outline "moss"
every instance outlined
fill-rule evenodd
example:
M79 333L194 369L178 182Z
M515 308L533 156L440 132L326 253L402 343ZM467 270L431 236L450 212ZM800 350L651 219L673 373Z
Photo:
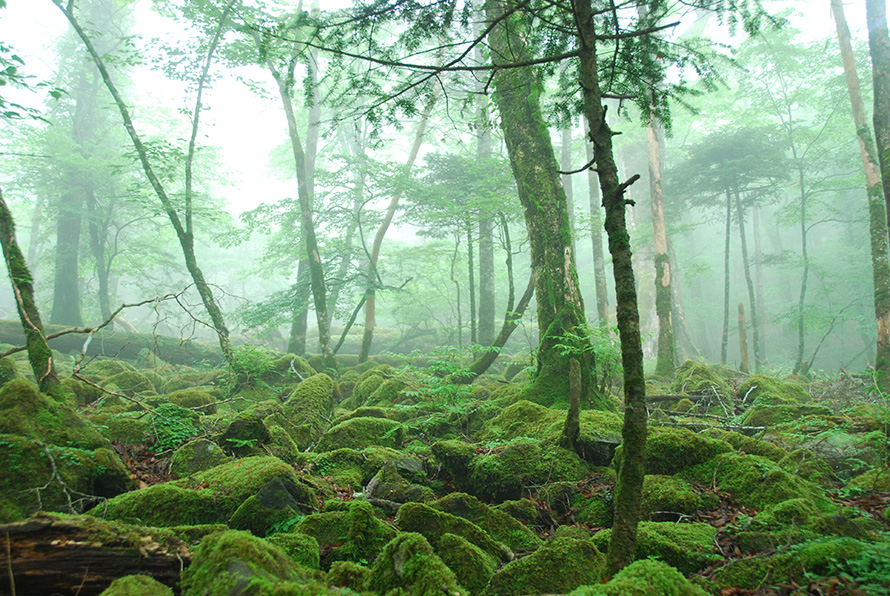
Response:
M456 596L468 593L458 583L455 575L433 551L432 547L422 535L410 532L405 532L392 539L385 547L373 565L370 588L381 594L400 589L412 596L442 596L443 592Z
M822 513L814 504L811 499L801 498L794 498L767 506L753 518L752 526L772 530L780 530L795 526L799 527L808 524Z
M69 377L61 380L61 387L64 392L74 395L75 399L74 405L81 407L92 403L96 401L104 395L102 390L77 379Z
M654 560L641 560L634 562L620 571L607 584L583 586L571 592L568 596L705 596L705 592L699 587L687 580L679 571L660 561Z
M397 378L391 378L385 380L374 390L365 403L368 405L382 405L387 406L399 403L400 392L407 386L405 382Z
M692 485L680 478L661 475L647 475L644 480L641 504L641 517L646 520L656 512L667 512L679 514L692 514L700 510L714 508L718 503L717 497L712 493L694 489Z
M419 503L408 503L399 508L397 519L398 526L402 531L419 533L425 536L434 546L438 547L439 541L446 533L457 535L466 539L480 548L495 560L506 561L512 557L511 551L503 544L495 540L486 532L476 524L465 519Z
M442 560L455 575L459 584L467 589L470 594L481 594L487 586L497 567L497 561L478 547L462 537L447 532L440 538L436 551Z
M211 468L224 463L229 459L218 445L206 439L197 439L179 447L172 455L170 461L170 472L178 477L185 477L197 472Z
M384 377L378 374L371 374L367 376L363 375L354 387L350 400L355 406L364 406L368 401L370 397L384 382Z
M565 593L582 585L599 583L604 576L605 558L589 540L578 540L570 538L556 538L551 540L531 555L509 563L493 576L484 596L518 596L528 594L540 594Z
M155 386L149 378L143 374L134 370L135 371L124 371L107 378L103 384L110 386L114 385L119 393L131 397L143 395L153 395L157 393Z
M301 568L282 550L246 532L230 530L225 532L206 536L194 553L191 564L182 574L183 596L229 596L233 594L248 594L251 583L280 582L305 582L314 576L306 570Z
M373 486L373 497L398 503L431 501L436 497L429 487L411 483L397 471L395 461L386 463L373 478L366 491L370 495Z
M136 372L135 367L129 363L125 361L117 359L108 359L106 360L94 360L84 367L84 376L92 381L104 381L118 374L126 372Z
M175 391L167 395L170 402L185 408L192 408L197 409L206 414L211 414L216 412L216 398L208 392L194 388L188 388Z
M10 500L4 498L0 498L0 524L6 524L11 523L25 519L27 515L23 508L18 506Z
M391 461L400 462L408 460L417 461L390 448L370 447L361 450L351 449L339 449L323 453L315 453L305 454L314 474L331 477L335 483L341 486L348 486L358 491L362 489L387 462Z
M558 442L565 419L565 411L548 408L525 400L521 400L503 409L503 411L486 423L480 435L481 440L500 440L507 441L522 437L533 437ZM622 418L615 413L592 410L586 410L580 413L580 441L586 438L619 437L621 432Z
M728 383L719 375L715 369L703 363L690 360L687 360L676 370L671 388L673 392L686 394L690 393L705 392L709 393L716 392L722 400L732 400L733 392Z
M268 418L262 421L268 432L269 437L268 441L264 444L264 449L272 455L289 463L294 463L300 459L300 452L299 447L293 439L290 433L279 424L271 422Z
M747 436L736 432L727 431L720 429L709 429L701 434L709 437L727 442L736 450L743 453L765 457L779 463L787 454L787 451L781 447L765 440Z
M812 451L805 449L796 449L788 454L778 462L781 467L787 471L797 475L814 483L827 488L834 488L838 483L838 479L829 465Z
M512 550L519 551L534 550L540 546L542 542L531 530L505 512L492 508L470 495L463 493L451 493L443 498L428 504L433 508L470 521L486 532L495 540L505 545ZM465 584L466 588L472 588Z
M85 449L93 449L110 445L97 430L82 420L74 410L68 406L57 402L40 393L35 385L24 379L14 379L0 387L0 433L24 436L50 444Z
M890 468L876 468L862 474L852 479L848 484L849 487L869 492L890 492Z
M676 474L687 468L707 461L719 454L732 451L732 446L725 442L716 440L690 431L684 428L655 427L649 429L646 444L646 474L671 475ZM621 454L621 447L616 452L615 460L616 468L620 468Z
M326 512L308 515L295 526L293 530L315 537L325 554L322 560L322 567L329 567L334 560L349 560L355 562L369 562L374 560L383 548L396 535L396 531L376 517L370 504L364 501L350 501L345 510Z
M227 521L229 507L220 508L218 501L225 500L225 496L208 489L193 489L183 488L171 483L164 483L120 495L92 510L90 514L127 522L159 527L218 523Z
M714 539L717 529L705 523L640 522L638 529L634 558L638 560L652 557L660 559L686 574L692 573L722 558L714 552ZM594 535L591 541L604 551L608 551L612 530L605 530Z
M99 596L173 596L173 590L169 587L146 575L128 575L114 580Z
M293 532L295 533L276 533L266 538L269 543L279 548L286 553L296 562L304 567L315 570L320 569L320 556L319 545L316 539L306 534Z
M687 479L694 480L709 486L714 482L720 490L730 492L740 504L751 508L762 509L769 505L799 497L810 499L819 509L830 504L819 487L797 476L790 474L770 460L759 456L730 453L723 453L709 461L689 469L684 474Z
M133 445L139 445L144 443L149 438L151 430L151 421L146 417L142 416L138 418L129 413L109 417L99 429L103 436L111 441L116 441Z
M16 510L29 513L39 510L75 512L94 501L93 497L112 497L133 488L129 472L111 450L104 448L89 450L44 445L30 439L13 435L0 435L0 499L5 499ZM67 491L62 487L61 481L67 486Z
M832 414L831 410L825 406L806 404L764 405L756 404L746 410L742 418L743 424L750 426L759 426L768 427L795 422L806 416L828 417Z
M749 377L738 387L736 395L747 404L766 405L791 404L809 401L810 397L805 388L795 381L783 380L759 374Z
M229 502L239 504L257 492L270 481L276 478L286 479L295 484L297 480L292 467L279 459L271 456L256 456L241 459L223 464L207 470L196 472L193 477L199 482L207 483L210 488L226 495ZM181 480L180 485L185 486L190 484L190 480Z
M184 525L170 526L166 528L187 544L197 544L206 536L213 533L225 531L229 528L224 524L197 524L195 525Z
M349 419L361 417L380 418L388 418L388 412L386 409L378 407L361 407L338 416L332 421L331 425L334 426Z
M341 448L361 449L375 445L384 447L397 448L403 443L405 435L403 426L398 422L386 419L376 418L354 418L345 421L329 429L321 436L315 449L318 452L332 451Z
M290 420L300 421L304 435L294 437L301 449L305 449L312 442L316 441L326 427L335 403L334 398L335 384L331 377L323 373L311 376L302 381L288 398L284 405L285 413Z
M538 510L535 502L527 498L515 500L507 500L495 506L494 509L506 513L516 520L523 524L532 525L538 523Z
M225 450L231 452L237 456L244 456L255 452L271 438L269 432L262 419L252 409L239 414L228 426L218 439L219 444L224 446Z
M356 592L365 592L369 590L372 573L370 569L361 565L347 561L337 561L332 565L330 570L327 575L327 580L329 584L342 588L347 588Z

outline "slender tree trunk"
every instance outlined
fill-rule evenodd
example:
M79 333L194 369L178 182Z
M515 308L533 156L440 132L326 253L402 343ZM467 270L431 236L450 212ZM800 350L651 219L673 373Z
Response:
M110 263L106 253L107 234L102 231L106 229L99 219L99 211L95 193L91 191L87 197L87 208L90 246L95 262L95 267L99 288L98 298L100 307L100 314L103 321L109 320L111 316L109 285ZM108 325L113 327L113 319Z
M367 360L370 353L376 321L376 290L380 282L377 266L382 245L385 235L391 223L403 192L403 188L399 187L394 192L374 239L368 265L365 310L365 327L359 355L359 363ZM409 156L403 170L404 179L407 179L419 152L430 116L441 91L441 82L437 80L434 84L433 92L421 116Z
M592 250L598 320L603 324L609 324L609 306L602 237L603 225L599 182L596 171L589 167L587 172L588 178ZM593 159L593 147L591 143L585 143L587 159L590 163ZM586 134L589 138L590 127L588 121L584 118Z
M127 106L113 82L102 58L98 53L89 37L80 25L73 13L68 11L58 0L52 0L65 16L80 38L94 62L120 113L125 127L132 141L146 177L159 199L175 230L182 249L186 266L193 280L219 339L221 350L229 364L234 360L228 333L221 310L215 300L212 292L197 264L194 251L194 238L189 226L184 226L162 183L155 173L149 158L148 152L135 128ZM187 223L191 216L187 214Z
M567 203L550 137L539 106L543 87L531 67L495 70L493 77L501 124L528 232L532 265L536 275L536 291L540 340L536 376L529 390L567 399L569 395L568 375L570 358L578 358L582 373L582 399L595 400L594 407L609 408L607 401L596 394L594 353L590 350L584 307L578 283ZM515 15L504 17L513 0L490 0L485 4L488 21L497 23L489 33L492 61L495 66L527 61L530 53L520 33L521 25ZM567 350L561 346L572 346Z
M571 124L566 128L561 130L560 164L561 170L567 172L573 170L572 151L572 130ZM572 175L561 175L561 178L566 196L566 200L569 219L569 225L572 232L572 237L574 241L574 199Z
M31 220L30 233L28 248L27 267L34 267L38 257L40 244L39 240L40 230L43 219L43 211L45 200L43 195L38 195L34 207Z
M768 320L766 312L766 306L764 298L764 283L763 260L760 209L755 203L752 207L752 220L754 248L755 288L758 310L761 320Z
M727 358L729 319L730 287L730 256L731 234L731 213L732 209L731 191L727 187L726 192L725 238L724 239L724 301L721 346L721 364L727 365Z
M804 362L805 340L805 303L810 266L807 237L807 195L804 178L805 174L803 168L798 166L798 181L800 200L800 219L799 223L801 243L801 255L803 266L797 309L797 338L798 342L797 357L793 370L793 374L805 374L809 366Z
M662 160L659 135L663 135L662 124L652 116L647 127L647 139L652 217L654 234L655 294L655 306L659 329L655 375L666 377L672 377L675 365L675 348L672 315L673 306L671 282L671 272L663 204L662 169Z
M595 27L590 1L583 0L574 4L573 20L578 33L579 73L586 117L590 123L590 135L606 212L605 227L612 257L616 291L616 319L621 343L625 404L622 438L623 457L616 488L614 521L607 559L607 572L612 575L633 561L645 467L645 451L648 413L646 408L642 344L629 234L627 230L625 190L639 177L635 176L622 184L619 179L612 146L613 133L608 125L599 82Z
M291 315L291 323L287 348L288 353L299 355L304 355L306 351L308 328L308 319L309 303L311 292L308 267L308 261L300 258L297 269L297 280L294 286L294 305Z
M479 257L479 294L478 317L478 340L480 345L491 345L495 340L495 298L494 233L495 223L490 213L484 211L479 220L479 239L478 243ZM477 160L481 163L491 160L491 135L488 108L489 98L485 92L486 82L480 80L477 86L476 106ZM480 64L484 61L481 45L477 45L474 50L476 59ZM479 14L477 35L481 34L485 14Z
M461 289L459 280L457 278L455 270L459 253L460 241L460 235L456 231L455 236L455 244L454 251L451 258L450 279L455 287L457 326L457 338L458 348L462 350L463 344L463 329L462 310Z
M84 201L84 190L77 181L73 181L73 187L62 197L57 222L57 239L55 255L53 306L49 323L75 326L82 326L83 322L81 317L78 267L79 263L79 249Z
M763 365L759 334L759 323L756 305L756 300L749 262L743 212L740 199L740 192L735 192L735 201L740 239L741 252L744 274L748 291L754 349L755 371L759 371Z
M0 193L0 242L22 326L25 335L29 361L40 390L45 393L54 393L59 387L59 380L56 374L51 350L46 340L35 299L33 287L33 279L15 237L15 229L13 217Z
M869 183L869 212L875 310L877 325L877 343L874 368L883 376L882 386L890 386L890 276L888 270L887 228L879 221L880 217L886 222L889 214L885 203L890 199L890 38L887 25L885 0L866 0L869 41L872 64L874 95L874 112L873 119L884 201L879 204L877 189L872 190ZM867 126L857 124L861 150L869 154L870 145L867 141ZM868 179L870 166L865 165ZM848 88L852 77L848 74ZM856 109L854 105L854 120L856 117Z
M470 340L471 344L477 344L477 322L476 299L475 274L474 252L473 229L468 220L466 227L467 248L468 280L469 312L471 336Z
M747 337L747 328L745 312L743 302L738 302L738 327L740 354L740 361L739 370L744 373L750 373L750 368Z

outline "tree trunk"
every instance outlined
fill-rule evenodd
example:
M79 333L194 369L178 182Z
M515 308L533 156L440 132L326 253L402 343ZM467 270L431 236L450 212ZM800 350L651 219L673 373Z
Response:
M568 172L574 170L572 158L572 130L571 125L560 131L561 140L560 153L560 165L561 171ZM574 199L572 175L564 173L561 177L565 193L569 220L569 225L572 232L572 237L574 241Z
M127 106L114 84L102 58L98 53L89 37L80 25L73 13L68 11L61 3L55 3L75 30L94 62L121 115L126 130L132 141L147 179L158 197L176 232L183 254L187 269L190 273L204 305L211 319L214 330L217 334L222 352L228 363L234 361L228 332L221 310L214 299L212 291L204 278L195 258L193 233L188 225L184 227L173 204L160 180L155 173L149 158L148 152L135 128ZM191 221L187 213L187 224Z
M111 263L106 254L107 229L99 219L99 211L95 193L91 191L87 197L87 207L90 247L94 258L96 275L98 280L99 290L98 297L102 321L108 320L111 316L109 282ZM108 325L113 327L113 321Z
M584 0L574 4L573 20L578 33L579 71L585 114L590 124L590 135L606 212L605 227L612 257L616 291L616 318L621 345L624 382L625 407L622 434L623 458L615 491L614 523L607 558L607 571L611 576L633 561L645 467L645 451L648 413L646 403L642 345L630 240L627 230L625 190L639 177L635 176L622 184L619 180L612 145L613 134L608 125L599 83L595 27L590 1Z
M587 172L588 178L592 250L598 321L603 324L609 324L609 310L607 284L603 249L602 234L603 228L599 182L595 170L590 167ZM591 143L585 143L587 160L592 163L593 157L593 147ZM585 117L585 133L589 137L590 126Z
M874 113L873 118L884 201L880 202L877 188L872 188L869 181L869 212L875 310L877 325L877 345L875 359L875 369L883 378L882 387L890 386L890 274L888 270L888 252L886 223L889 211L886 207L886 201L890 199L890 42L886 19L886 6L884 0L866 0L870 52L872 57L874 96ZM870 145L867 141L867 126L857 125L861 150L868 152ZM852 79L848 74L848 88ZM869 177L869 165L865 172ZM854 106L854 119L857 110Z
M747 336L747 328L745 312L743 302L738 302L738 329L740 353L740 359L739 370L744 373L749 373L750 371Z
M477 322L476 299L474 252L473 231L469 221L466 226L466 235L468 247L467 249L469 310L471 335L470 339L471 345L477 344Z
M59 380L56 374L51 350L46 340L34 295L33 280L15 236L14 220L0 192L0 242L25 337L30 365L41 391L45 393L53 393L59 388Z
M370 353L376 321L376 290L380 282L377 266L383 240L395 214L404 188L399 187L393 193L383 219L375 235L368 265L365 310L365 327L359 357L359 362L366 361ZM433 85L433 92L421 115L415 135L411 150L403 170L403 176L407 180L419 152L428 122L442 87L441 82L437 79Z
M494 318L495 287L494 264L494 223L490 218L484 217L479 219L479 294L478 317L478 341L480 345L491 345L494 340L495 323Z
M50 318L50 323L77 326L83 325L80 309L79 277L78 273L79 257L79 248L84 199L84 190L76 180L70 180L73 184L62 198L57 221L57 240L55 252L55 263L53 297L53 305Z
M308 268L308 261L301 258L298 262L297 275L297 280L294 286L294 302L291 315L291 324L289 333L287 349L288 353L305 356L307 343L309 302L311 293Z
M727 361L729 318L730 288L730 256L731 234L731 209L732 205L731 196L731 191L727 187L726 192L725 238L724 241L724 286L723 317L721 347L721 364L726 365Z
M661 123L651 116L647 128L647 142L652 216L654 235L655 292L655 306L659 329L655 375L667 378L672 376L675 368L675 347L672 317L673 304L671 282L671 273L663 205L662 168L662 160L659 136L664 134Z
M744 223L744 216L741 205L740 192L735 192L735 202L738 221L738 228L740 236L741 253L744 273L749 297L750 314L754 349L755 371L759 371L763 364L759 333L759 322L756 304L756 300L752 278L749 263L746 235Z

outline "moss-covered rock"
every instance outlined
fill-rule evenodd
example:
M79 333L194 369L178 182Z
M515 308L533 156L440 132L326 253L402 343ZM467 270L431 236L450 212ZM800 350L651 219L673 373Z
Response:
M432 547L422 535L410 532L405 532L392 539L385 547L373 564L370 588L382 595L396 590L411 596L442 596L443 592L456 596L468 594L458 583L456 576L433 551Z
M691 484L680 478L672 476L656 475L647 475L644 480L641 505L641 518L650 519L653 515L658 514L663 518L665 513L672 514L692 514L700 510L712 508L718 504L718 500L715 494L701 490L696 490Z
M328 452L303 454L313 473L318 475L331 477L336 484L342 486L348 486L357 491L367 484L386 463L391 461L395 462L397 471L408 479L416 483L423 480L422 474L411 474L409 470L414 469L422 472L424 464L415 458L389 448L375 446L360 450L352 449L337 449Z
M263 540L255 537L247 532L230 530L225 532L207 536L195 552L191 564L182 574L183 596L237 596L251 594L268 594L273 585L285 582L305 584L318 577L309 570L300 567L285 552ZM318 593L326 593L326 589L321 585ZM282 591L277 593L288 594Z
M206 391L196 388L189 388L175 391L167 395L170 402L185 408L196 409L206 414L211 414L216 412L216 398Z
M433 508L467 520L475 524L490 535L493 539L505 545L513 551L524 551L537 549L542 543L539 537L524 525L506 513L488 506L472 496L465 493L452 493L442 498L429 504ZM463 584L467 588L473 590L470 586Z
M287 533L276 533L266 538L269 543L279 548L287 554L296 562L304 567L317 570L320 569L320 554L319 545L316 539L309 535L297 532L289 532Z
M649 429L646 442L646 474L669 475L677 474L687 468L709 461L718 454L733 451L732 446L725 442L709 438L703 435L694 433L684 428L654 427ZM620 468L622 450L619 446L615 459L616 468Z
M467 589L470 594L481 594L487 586L498 565L497 561L478 547L461 536L447 533L440 538L436 552L445 564L454 572L459 584Z
M408 503L399 508L397 519L398 526L402 531L419 533L423 535L437 548L440 540L446 533L461 536L477 546L494 559L500 561L509 561L514 556L509 548L494 539L486 532L476 524L465 519L419 503Z
M365 493L368 498L374 498L383 499L397 503L416 502L425 502L433 500L435 496L432 490L425 486L411 483L398 472L395 461L390 461L383 466L366 487Z
M92 381L97 382L102 382L118 374L125 372L136 372L136 368L131 364L123 360L117 359L105 359L103 360L94 360L89 362L83 369L83 376Z
M385 380L374 390L365 403L365 405L378 405L389 406L400 403L400 394L407 386L405 382L398 378L391 378Z
M99 596L173 596L173 590L169 587L146 575L128 575L114 580Z
M109 416L103 413L102 416L108 416L98 428L102 435L107 439L133 445L139 445L144 443L150 438L152 431L151 418L133 413L127 412Z
M723 453L710 460L689 469L683 472L687 479L694 480L708 486L714 483L721 490L729 492L743 505L753 508L762 509L769 505L800 497L810 499L818 508L831 504L823 495L821 489L812 483L787 472L774 462L761 456L731 453Z
M248 410L239 414L228 426L224 432L217 439L219 444L225 447L225 450L231 452L237 456L244 456L255 452L271 438L268 430L262 419L252 410Z
M124 371L107 378L104 384L109 387L113 385L118 393L131 397L150 395L155 395L157 391L151 380L146 375L134 370L132 371Z
M79 512L83 506L101 497L109 498L129 490L133 484L129 472L111 450L106 448L87 450L46 445L25 437L13 435L0 435L0 498L10 503L10 511L32 513L39 510L52 511Z
M303 450L319 438L326 427L333 411L335 400L335 384L332 378L324 373L320 373L309 377L302 381L288 398L283 406L288 419L295 421L303 431L301 435L293 438Z
M101 389L88 384L78 379L71 377L60 380L63 392L74 395L76 407L81 407L95 402L104 395Z
M372 574L371 570L364 566L348 561L338 561L333 563L330 570L327 575L327 581L330 585L342 588L347 588L355 592L365 592L369 590Z
M226 501L225 495L209 489L192 489L180 487L173 483L163 483L116 496L90 512L94 515L131 523L157 527L223 523L228 519L230 505L221 511L217 501Z
M663 562L655 560L638 560L618 572L607 584L583 586L571 592L570 596L705 596L705 592L699 587L687 580L680 572Z
M638 526L635 555L636 560L652 557L659 559L687 574L692 573L722 558L715 553L714 540L716 528L707 524L696 523L642 522ZM612 530L604 530L594 535L591 540L602 551L607 552Z
M753 518L752 526L769 530L782 530L788 528L799 527L808 524L823 513L813 504L812 499L800 498L793 498L788 500L769 505Z
M599 583L604 575L605 558L590 541L568 538L553 538L531 555L509 563L494 574L485 592L485 596L517 596L532 594L566 593L582 585Z
M353 389L349 402L355 407L360 407L366 405L371 395L382 385L385 380L383 376L375 373L367 376L363 375L357 382Z
M170 472L179 477L185 477L199 471L208 469L227 462L229 458L217 444L206 439L197 439L180 446L172 455L170 461Z
M809 401L810 397L806 389L797 382L792 380L784 380L760 374L756 374L749 377L739 386L736 393L739 400L747 404L764 405L772 405L802 403Z
M292 530L309 535L316 539L324 553L321 563L322 568L328 568L334 561L345 560L356 562L372 562L388 542L396 535L396 531L375 516L371 505L365 501L356 500L350 502L344 510L327 511L306 516Z
M528 498L513 500L507 500L493 507L497 511L504 512L516 520L525 525L536 526L539 520L539 512L535 502Z
M254 495L246 499L234 512L228 522L233 529L247 530L260 537L265 536L272 527L298 514L308 513L319 504L314 491L308 486L294 482L289 478L276 477L272 479Z
M84 449L93 449L110 446L97 430L80 418L76 412L68 406L57 402L40 393L34 384L24 379L13 379L0 387L0 434L20 435L54 445Z
M807 416L827 417L832 415L831 410L825 406L810 404L795 404L763 405L756 403L753 407L747 408L741 420L747 426L767 427L796 422Z
M373 446L397 448L403 443L405 436L404 427L398 422L389 419L373 418L351 418L325 431L319 440L315 448L318 453L343 448L362 449Z
M733 392L726 380L713 368L703 363L687 359L675 372L674 380L671 385L671 390L675 393L686 394L706 392L714 392L718 394L721 400L732 400Z
M890 492L890 468L877 468L864 473L852 479L848 484L849 487L861 490L867 492Z
M747 436L740 433L722 430L722 429L706 429L702 434L711 438L727 442L736 450L742 453L753 455L761 456L777 462L781 461L788 453L785 449L769 441Z

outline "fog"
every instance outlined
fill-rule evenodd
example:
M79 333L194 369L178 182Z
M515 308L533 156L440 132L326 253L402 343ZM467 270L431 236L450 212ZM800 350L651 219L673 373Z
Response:
M297 63L290 90L300 148L315 165L311 201L335 345L346 326L354 325L339 353L359 353L368 283L376 288L376 334L371 352L489 345L527 286L531 263L528 235L487 71L442 72L439 90L419 72L382 62L438 64L464 49L475 18L447 44L417 38L417 48L394 42L411 24L387 23L372 35L381 48L378 62L368 60L345 31L336 52L304 45L312 28L295 3L236 3L219 28L227 3L78 0L76 12L108 65L157 174L181 219L192 202L195 255L236 343L294 350L294 319L308 312L307 351L319 351L309 273L298 279L299 261L307 259L291 137L272 69ZM671 268L673 330L679 363L688 358L740 367L739 303L745 309L751 368L755 367L753 306L759 339L756 367L779 372L862 371L875 363L876 320L866 184L829 2L764 2L769 14L753 37L728 15L687 12L679 5L661 20L680 23L662 34L678 54L664 59L659 88L671 97L658 101L664 216ZM142 166L117 106L61 11L49 0L10 1L0 12L0 38L22 59L27 87L6 85L3 97L34 110L3 122L0 187L16 218L18 241L27 257L45 323L94 326L119 306L174 294L175 298L123 310L118 328L217 341L185 261L176 233ZM561 171L571 212L574 256L588 323L614 324L616 298L598 198L591 198L588 156L573 63L541 65L542 106ZM617 87L608 114L621 181L640 176L628 189L628 219L647 372L654 368L659 334L647 122L629 84ZM862 2L846 7L866 110L871 114L871 72ZM206 78L189 190L185 173L201 69L216 31L221 35ZM511 353L532 353L539 343L534 300L505 347ZM599 317L593 242L605 252L608 318ZM323 2L312 18L346 22L347 4ZM12 290L4 283L0 317L17 318ZM369 269L376 234L381 236L377 266ZM390 227L382 233L387 207L397 202ZM327 30L318 47L338 41ZM390 39L397 54L384 53Z

